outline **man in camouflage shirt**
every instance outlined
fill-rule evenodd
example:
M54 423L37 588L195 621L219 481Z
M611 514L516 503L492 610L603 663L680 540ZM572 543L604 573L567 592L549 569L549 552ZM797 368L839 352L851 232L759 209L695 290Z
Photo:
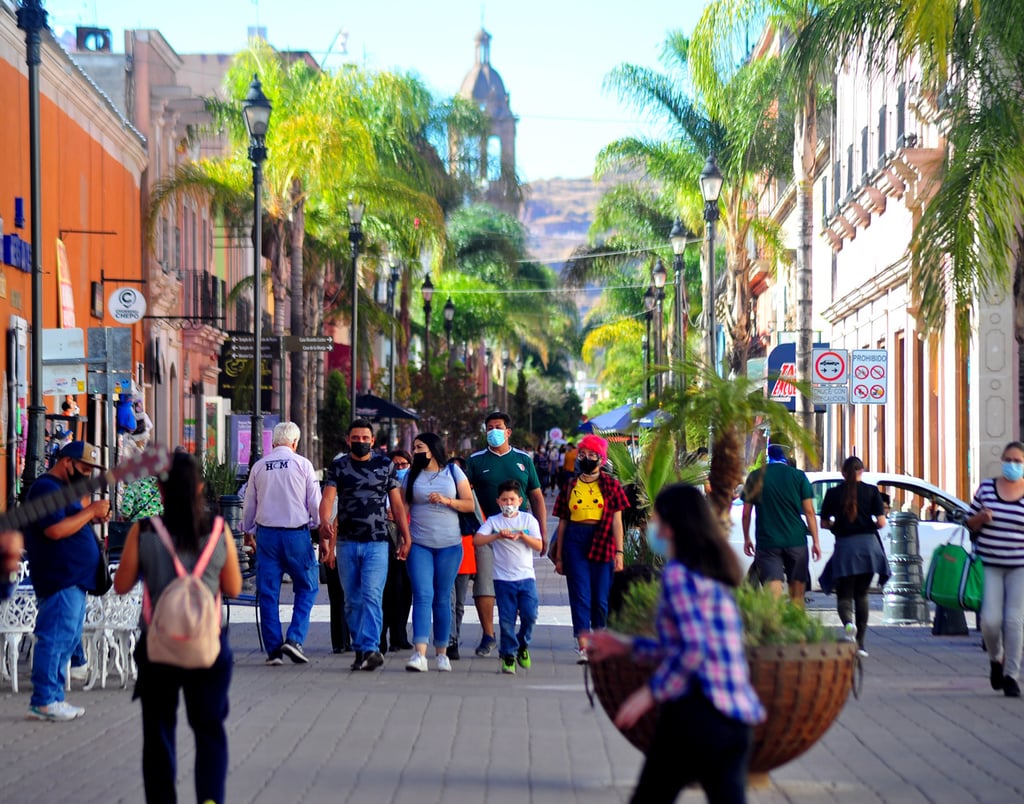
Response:
M389 502L401 539L397 552L398 560L404 560L411 546L408 518L400 487L390 458L372 450L373 434L371 423L357 418L349 427L350 452L334 460L329 467L320 507L322 555L329 568L337 567L345 597L345 613L356 654L352 669L371 671L384 664L379 646L383 620L382 601L388 566L388 552L391 548L388 526L387 507ZM332 521L334 501L337 500L337 519Z

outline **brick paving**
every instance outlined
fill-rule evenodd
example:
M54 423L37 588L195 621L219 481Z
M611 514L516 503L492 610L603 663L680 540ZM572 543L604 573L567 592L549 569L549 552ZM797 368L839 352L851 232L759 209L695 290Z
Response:
M543 612L532 650L534 668L511 677L498 674L498 659L472 656L480 631L474 623L465 625L463 655L451 674L404 672L405 653L390 654L383 669L373 674L348 672L352 654L331 655L323 595L306 644L309 666L264 667L253 624L243 617L231 627L236 663L231 691L229 800L239 802L537 802L626 802L643 759L616 731L600 708L591 709L584 694L581 670L574 664L564 583L543 559L537 562ZM767 787L750 790L751 802L951 802L1021 802L1024 798L1024 703L990 691L979 637L936 637L925 627L871 627L861 698L850 698L836 724L809 753L772 773ZM140 715L128 689L73 690L68 699L88 709L85 718L64 725L26 721L30 683L23 663L21 694L0 688L0 802L141 802ZM194 801L191 785L194 747L181 709L178 788L182 801ZM817 595L811 606L830 610L834 600ZM700 791L686 791L680 801L703 801Z

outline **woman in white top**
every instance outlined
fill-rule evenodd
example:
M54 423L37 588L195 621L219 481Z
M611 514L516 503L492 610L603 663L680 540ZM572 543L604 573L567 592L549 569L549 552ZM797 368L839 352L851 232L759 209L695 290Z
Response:
M435 648L437 671L451 671L451 664L447 655L451 625L451 593L462 558L462 547L458 513L472 511L474 506L471 488L466 476L458 466L448 464L442 439L437 434L424 432L414 439L412 465L405 481L405 498L409 509L412 545L406 562L413 593L413 633L414 651L406 666L408 672L424 672L428 669L426 653L433 614L433 641Z

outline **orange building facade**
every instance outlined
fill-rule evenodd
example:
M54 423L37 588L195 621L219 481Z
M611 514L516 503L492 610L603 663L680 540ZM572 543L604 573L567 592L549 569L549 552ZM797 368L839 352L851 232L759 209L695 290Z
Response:
M39 69L42 244L30 244L41 248L43 321L33 323L29 245L31 224L29 102L24 32L18 30L12 11L0 4L0 222L5 245L0 273L0 322L7 333L5 348L0 352L0 420L4 434L0 464L0 505L6 508L17 492L24 451L25 410L28 401L29 329L40 323L44 330L73 327L83 329L126 326L131 332L131 379L142 376L143 349L142 323L122 325L111 318L108 301L112 293L125 287L143 292L141 265L143 250L140 187L147 160L145 140L46 31L43 35L42 62ZM77 378L75 399L88 421L86 435L108 445L102 422L107 422L111 400L105 395L87 395L84 378ZM67 278L71 291L62 298L57 261L58 239L62 240L67 257ZM64 394L43 396L48 413L60 413Z

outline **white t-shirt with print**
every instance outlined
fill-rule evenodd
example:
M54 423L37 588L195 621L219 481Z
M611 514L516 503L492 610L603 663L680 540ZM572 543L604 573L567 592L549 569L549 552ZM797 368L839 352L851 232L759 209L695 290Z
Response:
M533 561L535 553L524 541L500 538L490 543L493 548L494 559L493 564L493 580L516 581L535 578L534 565ZM539 523L531 513L520 511L515 517L509 518L500 513L490 517L482 524L478 532L487 535L504 530L519 530L536 539L542 538Z

